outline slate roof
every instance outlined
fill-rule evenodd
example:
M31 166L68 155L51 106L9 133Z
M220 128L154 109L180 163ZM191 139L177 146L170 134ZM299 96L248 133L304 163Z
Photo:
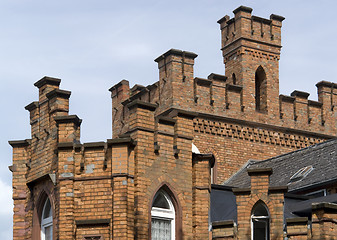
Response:
M270 177L270 186L288 186L288 192L295 192L301 190L308 189L333 182L337 182L337 139L332 139L309 147L262 161L248 161L239 171L226 181L225 181L223 185L243 188L250 187L250 178L247 173L247 169L264 168L273 168L273 173ZM290 179L296 172L302 168L311 165L314 169L305 177L298 181L290 182Z
M236 221L237 219L237 213L236 198L231 189L227 187L218 185L212 185L210 200L210 222L223 221L228 220L232 220Z

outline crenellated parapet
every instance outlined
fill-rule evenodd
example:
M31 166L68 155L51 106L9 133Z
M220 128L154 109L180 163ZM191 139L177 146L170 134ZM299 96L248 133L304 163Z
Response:
M282 21L286 18L273 14L271 14L269 19L262 18L251 14L253 9L245 6L241 6L236 9L233 12L235 16L231 18L227 15L218 21L220 25L222 40L222 48L225 63L236 55L246 54L256 58L264 58L270 60L279 60L279 57L281 45L281 33Z

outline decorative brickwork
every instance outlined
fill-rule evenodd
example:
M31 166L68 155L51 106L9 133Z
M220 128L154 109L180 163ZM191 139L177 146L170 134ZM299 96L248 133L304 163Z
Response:
M262 160L336 137L336 126L337 84L323 81L317 84L319 101L308 100L308 94L300 91L294 91L291 96L279 95L278 62L280 58L282 16L272 15L268 20L251 15L252 9L242 6L234 10L235 18L226 16L219 21L222 39L221 43L225 65L225 75L212 73L206 78L194 77L194 62L198 54L172 49L157 58L159 73L158 81L146 87L138 85L130 88L128 80L123 80L110 89L112 101L112 138L102 142L80 143L80 127L82 120L75 115L69 115L69 99L71 92L59 89L61 79L45 77L35 83L39 93L39 100L26 106L30 114L31 139L10 142L13 148L13 165L9 167L13 174L14 223L13 240L41 239L41 207L47 198L51 201L53 217L53 239L90 239L151 239L152 218L151 213L153 201L158 191L164 191L171 200L174 210L174 239L210 239L208 215L210 206L211 172L213 173L215 183L222 183L238 170L249 160ZM283 235L283 189L271 189L268 183L268 171L251 173L252 188L235 190L238 207L238 224L231 222L220 222L214 225L213 239L248 239L251 234L250 217L256 203L263 202L270 212L270 227L271 239L281 239ZM334 216L317 210L314 227L329 228ZM290 226L289 237L294 239L296 231L304 232L300 225ZM201 152L192 152L192 142ZM320 236L326 233L320 228Z

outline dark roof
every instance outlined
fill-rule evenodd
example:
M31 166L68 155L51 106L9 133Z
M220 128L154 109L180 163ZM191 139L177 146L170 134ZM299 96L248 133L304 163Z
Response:
M273 168L273 173L270 177L270 186L288 186L289 192L294 192L300 190L308 189L333 182L337 182L337 158L336 154L337 146L337 138L302 149L262 161L249 161L235 174L231 178L224 182L224 185L243 188L250 187L250 177L248 176L247 169L264 168ZM291 177L299 170L308 166L312 166L313 170L305 177L297 181L290 182Z
M223 186L216 185L212 185L210 200L210 222L222 221L227 220L232 220L236 221L237 217L236 197L235 196L230 188Z
M329 202L330 203L337 203L337 194L332 194L330 195L324 196L316 198L314 198L306 200L293 199L285 197L284 206L284 216L285 218L300 217L311 217L312 209L312 204L315 203Z

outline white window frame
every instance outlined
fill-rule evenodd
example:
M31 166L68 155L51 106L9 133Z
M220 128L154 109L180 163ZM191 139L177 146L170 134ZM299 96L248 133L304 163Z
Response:
M254 207L254 211L252 212L251 219L251 240L254 240L254 220L260 221L265 223L265 232L266 240L270 240L270 214L268 209L266 205L262 203L258 203L258 205L262 205L266 210L268 215L266 216L256 216L254 215L255 209L257 205Z
M155 195L154 199L156 199L157 195L162 194L165 198L169 205L169 209L160 208L156 207L152 207L151 210L151 222L152 220L153 219L166 220L170 221L171 229L171 240L174 240L175 238L175 211L174 206L171 199L166 192L161 190Z
M43 208L42 214L41 217L41 240L45 240L45 230L47 227L51 227L52 238L53 240L53 222L52 205L50 208L50 216L46 218L44 218L46 207L49 200L50 206L51 204L51 203L49 199L47 198L45 201Z

